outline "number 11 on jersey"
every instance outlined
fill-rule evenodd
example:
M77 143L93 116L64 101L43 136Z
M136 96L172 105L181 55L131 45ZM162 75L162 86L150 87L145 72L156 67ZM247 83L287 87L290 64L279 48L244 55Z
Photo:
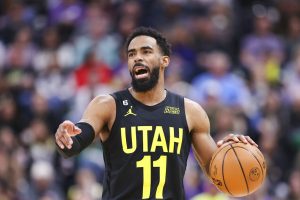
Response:
M159 199L163 199L163 190L165 183L166 177L167 159L165 155L161 156L160 157L160 158L152 162L151 160L151 156L149 155L145 155L142 160L136 162L136 167L139 168L143 168L143 188L142 199L147 199L150 197L151 187L151 166L159 168L159 183L156 190L155 198Z

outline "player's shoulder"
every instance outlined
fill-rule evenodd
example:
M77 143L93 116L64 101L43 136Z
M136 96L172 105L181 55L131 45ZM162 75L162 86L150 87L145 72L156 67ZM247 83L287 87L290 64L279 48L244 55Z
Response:
M197 121L200 120L207 120L208 117L206 112L202 106L198 103L188 98L184 98L185 110L186 114L188 119L196 119Z
M188 111L198 111L205 112L203 108L200 104L195 101L185 97L184 99L185 109Z
M94 98L91 103L98 106L100 105L103 109L103 106L113 106L114 104L114 99L111 95L107 94L108 95L99 95Z
M200 132L203 132L202 130L205 130L204 132L209 129L210 123L209 125L209 120L206 112L200 104L190 99L186 98L184 100L186 117L188 124L189 128L192 132L194 130L198 131L201 130Z

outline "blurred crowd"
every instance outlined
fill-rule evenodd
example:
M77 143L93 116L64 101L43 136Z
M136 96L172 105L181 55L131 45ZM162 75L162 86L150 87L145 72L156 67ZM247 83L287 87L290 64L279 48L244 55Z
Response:
M57 153L53 136L59 123L67 118L76 122L91 99L100 94L107 94L130 86L131 78L128 73L124 42L129 33L137 26L151 26L164 33L172 45L171 63L166 73L166 88L199 102L208 113L211 123L211 133L216 141L231 132L249 135L257 142L267 161L268 174L263 186L252 195L238 199L249 200L300 200L300 194L300 0L264 0L260 1L242 0L96 0L0 0L0 200L92 200L101 199L104 166L100 141L96 141L78 156L70 159L64 159ZM225 200L232 199L219 193L207 180L201 171L193 156L190 156L184 181L187 199L200 200Z

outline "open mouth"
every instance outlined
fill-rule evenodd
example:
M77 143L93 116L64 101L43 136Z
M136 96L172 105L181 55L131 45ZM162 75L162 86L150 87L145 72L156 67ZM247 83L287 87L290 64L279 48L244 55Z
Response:
M141 66L136 66L135 68L134 66L133 72L136 79L143 79L148 77L149 75L149 71L147 67Z

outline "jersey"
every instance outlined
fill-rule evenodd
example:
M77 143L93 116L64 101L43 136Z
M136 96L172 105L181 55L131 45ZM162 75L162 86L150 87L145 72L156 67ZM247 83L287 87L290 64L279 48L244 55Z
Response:
M103 200L122 200L153 199L165 199L180 200L185 199L183 180L186 168L187 160L190 151L191 143L191 138L186 119L184 104L184 98L176 94L167 91L167 95L163 101L153 106L148 106L136 100L131 94L128 89L111 94L115 98L116 108L116 116L114 124L112 126L109 138L103 143L103 149L105 165L105 171L103 187Z

